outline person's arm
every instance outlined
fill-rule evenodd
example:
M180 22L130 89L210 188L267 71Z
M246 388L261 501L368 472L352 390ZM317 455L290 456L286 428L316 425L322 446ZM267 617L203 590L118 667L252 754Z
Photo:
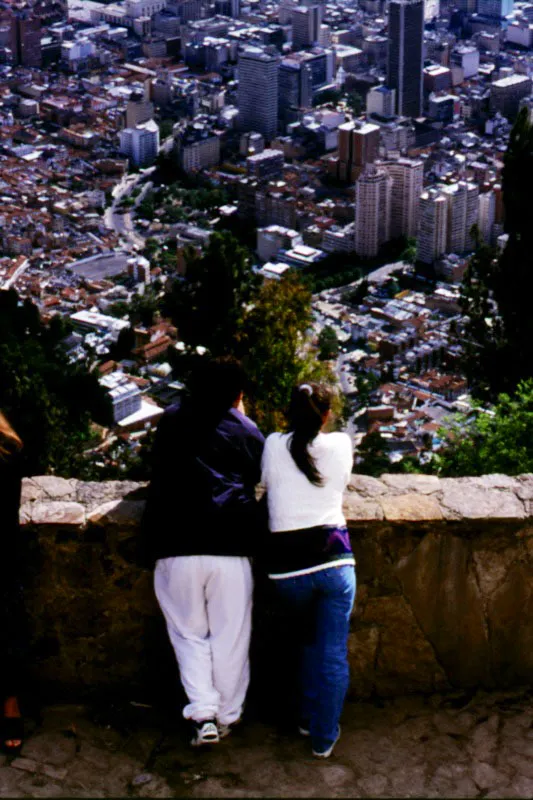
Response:
M247 432L243 440L243 448L246 460L246 470L248 478L253 485L257 485L260 481L261 477L261 464L265 443L265 439L263 435L255 425L248 427Z
M349 434L341 434L342 437L339 449L339 453L343 467L343 475L344 485L347 486L351 478L352 473L354 456L351 440Z

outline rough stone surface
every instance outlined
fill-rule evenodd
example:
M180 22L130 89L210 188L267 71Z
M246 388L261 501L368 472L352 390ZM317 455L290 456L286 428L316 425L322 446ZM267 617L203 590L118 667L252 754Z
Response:
M436 500L432 497L411 493L391 497L383 496L378 499L383 509L385 519L389 521L404 521L406 522L428 520L440 520L443 516L442 512Z
M468 519L482 519L486 518L497 519L522 519L526 517L526 511L523 503L512 491L500 491L496 489L488 489L473 483L465 485L462 481L467 481L473 479L442 479L444 485L440 501L447 519L453 519L461 518Z
M33 505L31 509L31 522L35 525L40 525L53 524L83 526L85 522L85 508L80 503L70 502L50 501L52 502L38 502Z
M357 564L358 589L349 642L353 697L390 696L415 691L446 691L450 688L505 688L528 683L533 672L533 527L529 506L533 501L533 474L516 477L494 475L462 479L439 479L433 476L383 475L380 479L353 474L344 504ZM124 692L147 698L171 685L174 662L153 592L151 573L139 564L139 527L146 485L129 482L84 482L44 476L24 480L21 519L33 547L26 592L32 642L32 683L48 696L58 699L84 698L103 691ZM266 587L257 593L253 658L258 666L258 680L271 682L267 667L284 614L272 611L272 592ZM465 710L452 721L438 716L442 736L465 736L474 724Z

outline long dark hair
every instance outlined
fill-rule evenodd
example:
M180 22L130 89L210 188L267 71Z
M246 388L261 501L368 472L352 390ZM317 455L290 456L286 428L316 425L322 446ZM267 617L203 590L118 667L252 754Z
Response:
M323 424L323 417L331 409L332 391L327 385L313 383L304 383L294 389L292 395L288 413L290 436L288 442L289 451L297 467L308 479L313 484L320 487L323 483L323 479L317 468L314 457L309 453L309 444L314 440Z

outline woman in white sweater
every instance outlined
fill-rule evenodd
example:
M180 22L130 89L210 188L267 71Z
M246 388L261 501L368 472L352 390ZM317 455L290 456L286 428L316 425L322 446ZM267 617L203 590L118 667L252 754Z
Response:
M307 382L294 389L289 410L289 430L287 434L273 433L266 440L262 463L262 480L267 492L270 532L268 551L268 573L285 601L300 613L313 615L313 639L304 646L302 673L302 693L300 734L311 737L313 755L320 758L329 758L340 735L339 721L348 685L347 640L356 587L355 564L342 507L343 493L351 475L353 456L350 438L346 433L321 433L330 415L332 392L327 386Z

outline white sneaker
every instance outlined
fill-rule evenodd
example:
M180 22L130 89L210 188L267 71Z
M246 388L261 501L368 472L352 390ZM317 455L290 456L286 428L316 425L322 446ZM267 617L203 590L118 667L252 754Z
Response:
M214 720L205 720L200 722L193 721L194 731L194 735L190 742L193 747L197 747L206 745L219 743L219 733Z
M329 758L332 753L334 748L340 737L341 733L341 729L339 724L337 735L333 743L326 750L322 751L318 751L312 750L312 754L315 758L324 759Z

